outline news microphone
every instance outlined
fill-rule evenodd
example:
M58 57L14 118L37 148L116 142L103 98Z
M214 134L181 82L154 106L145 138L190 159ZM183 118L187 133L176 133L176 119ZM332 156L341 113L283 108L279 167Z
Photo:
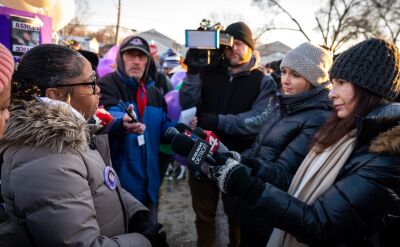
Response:
M163 138L165 141L166 142L171 143L172 139L178 134L179 134L179 132L176 128L172 127L169 127L164 133Z
M202 163L205 161L210 164L215 166L219 164L215 160L210 153L211 146L206 142L200 138L198 138L194 141L189 137L184 134L177 134L173 139L171 143L171 149L176 153L182 156L187 157L187 162L194 167L201 168Z
M218 152L223 153L229 152L229 150L218 138L212 131L206 131L199 127L196 127L193 131L194 134L208 142L212 147L211 150L212 153Z
M192 129L188 126L187 125L182 123L178 123L175 127L179 132L188 136L191 137L193 133L192 134Z

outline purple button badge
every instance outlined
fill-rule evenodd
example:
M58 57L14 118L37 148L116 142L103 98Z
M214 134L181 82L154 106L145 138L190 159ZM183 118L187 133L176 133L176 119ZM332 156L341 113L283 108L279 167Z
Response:
M110 166L106 166L103 173L104 178L104 182L107 187L111 190L115 190L117 186L117 175L114 169Z

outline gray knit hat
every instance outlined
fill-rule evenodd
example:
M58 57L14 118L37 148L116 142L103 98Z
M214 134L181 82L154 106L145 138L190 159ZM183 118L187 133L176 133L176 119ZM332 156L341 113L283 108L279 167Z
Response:
M280 68L286 67L297 72L314 86L318 86L323 83L328 81L329 77L328 72L332 63L332 56L330 52L318 46L312 44L308 42L303 43L289 52L283 59L280 65Z
M396 99L400 93L400 54L395 44L384 39L372 38L360 43L350 48L338 56L331 68L330 73L330 77L332 78L342 79L353 83L375 94L392 101Z

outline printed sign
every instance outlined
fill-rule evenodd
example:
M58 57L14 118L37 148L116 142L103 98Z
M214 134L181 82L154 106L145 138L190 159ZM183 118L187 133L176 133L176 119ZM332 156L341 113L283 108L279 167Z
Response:
M27 51L35 46L40 44L40 25L36 19L26 17L18 16L10 16L11 24L11 49L12 53L15 57L19 57L23 55Z

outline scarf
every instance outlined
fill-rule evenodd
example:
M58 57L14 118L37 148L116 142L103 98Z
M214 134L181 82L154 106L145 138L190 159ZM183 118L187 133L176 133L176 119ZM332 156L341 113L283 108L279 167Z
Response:
M356 130L354 129L347 134L335 144L327 148L324 152L319 154L312 150L308 154L303 161L296 173L288 190L289 194L306 203L311 205L332 186L335 181L338 174L350 156L354 148L356 137ZM291 235L277 228L275 228L267 245L267 247L304 247L309 245L300 243Z
M143 81L140 81L139 86L137 91L136 100L138 108L139 116L140 114L140 118L143 122L143 116L145 109L145 108L147 104L147 94L145 86Z

